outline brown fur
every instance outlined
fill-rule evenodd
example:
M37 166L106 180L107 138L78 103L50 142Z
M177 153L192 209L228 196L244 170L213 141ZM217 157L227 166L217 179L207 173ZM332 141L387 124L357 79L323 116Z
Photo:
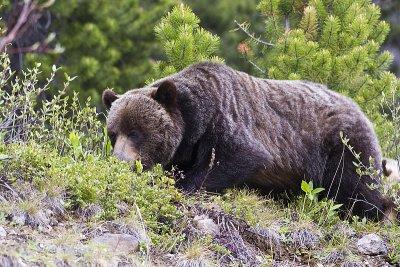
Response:
M380 182L378 177L358 176L352 163L355 157L344 147L339 135L340 131L345 134L356 151L361 153L361 161L369 166L369 157L374 157L374 167L381 171L381 154L379 145L371 124L354 102L322 85L304 81L284 81L260 79L232 69L224 65L206 62L191 66L176 74L165 78L145 88L130 91L119 97L110 91L104 91L103 102L111 108L107 122L109 131L116 144L120 138L128 139L126 146L114 146L114 153L122 159L133 160L140 158L148 168L158 162L167 167L175 166L184 172L186 178L179 185L187 190L195 190L202 187L207 190L218 191L230 187L246 184L267 190L291 190L298 193L301 181L313 179L316 186L324 187L326 195L354 210L356 214L380 218L385 211L392 208L392 204L384 199L380 192L368 189L367 184ZM139 132L138 137L127 137L134 130Z

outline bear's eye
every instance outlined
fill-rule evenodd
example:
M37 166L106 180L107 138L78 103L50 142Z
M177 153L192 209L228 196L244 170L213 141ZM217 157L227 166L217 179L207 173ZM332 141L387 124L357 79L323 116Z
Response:
M139 132L140 131L134 130L130 132L128 136L130 139L136 142L140 139L141 135Z

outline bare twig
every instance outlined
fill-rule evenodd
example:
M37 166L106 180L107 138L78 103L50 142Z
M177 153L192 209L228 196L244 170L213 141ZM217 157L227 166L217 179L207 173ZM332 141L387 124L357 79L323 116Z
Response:
M256 37L254 33L249 32L248 27L245 23L239 23L239 22L235 20L234 22L239 28L241 30L250 38L257 43L267 46L272 47L270 46L275 46L275 44L262 40L260 37Z
M361 202L367 204L371 206L370 210L376 209L376 211L382 214L385 218L386 219L392 223L393 223L392 219L389 217L388 217L386 213L380 209L375 205L374 204L362 199L350 198L349 199L354 201L352 206L350 210L349 209L348 218L351 213L352 210L357 202Z
M22 199L23 199L20 193L19 193L12 188L5 180L6 179L0 179L0 185L11 192L14 196L21 200Z
M51 48L48 47L48 43L43 43L41 44L35 44L31 46L27 47L17 48L11 48L11 47L7 49L7 52L11 54L33 53L43 54L44 53L50 53L55 52L55 50Z
M21 12L16 23L13 28L9 31L7 35L0 39L0 50L1 52L5 50L6 46L11 43L15 40L18 34L20 34L20 31L23 26L27 21L29 17L32 12L36 7L36 4L34 3L30 0L29 0L24 3L24 4Z
M251 60L249 59L246 60L255 68L260 72L265 75L266 73L266 71L265 71L255 63Z
M286 15L285 18L285 32L289 32L290 30L290 23L288 15Z

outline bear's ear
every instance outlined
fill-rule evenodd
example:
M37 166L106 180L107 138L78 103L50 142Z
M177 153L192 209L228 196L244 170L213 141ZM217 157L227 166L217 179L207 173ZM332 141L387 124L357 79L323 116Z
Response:
M155 92L154 91L153 97L156 101L168 107L174 106L176 104L177 94L177 89L175 85L172 81L163 81L159 86Z
M118 95L113 91L109 89L107 89L103 92L102 97L103 104L107 107L105 108L110 109L111 106L114 101L118 99Z

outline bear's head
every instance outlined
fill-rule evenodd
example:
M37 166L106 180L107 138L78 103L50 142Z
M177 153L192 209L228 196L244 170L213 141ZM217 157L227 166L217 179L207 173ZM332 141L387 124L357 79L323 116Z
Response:
M109 110L107 121L107 129L113 148L113 154L119 159L131 162L136 160L140 160L146 169L150 168L158 162L164 166L169 164L183 137L183 122L182 117L177 106L177 89L174 83L170 81L164 81L157 87L152 87L132 90L122 95L118 95L111 90L107 89L103 93L102 99L104 104Z

